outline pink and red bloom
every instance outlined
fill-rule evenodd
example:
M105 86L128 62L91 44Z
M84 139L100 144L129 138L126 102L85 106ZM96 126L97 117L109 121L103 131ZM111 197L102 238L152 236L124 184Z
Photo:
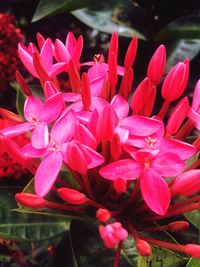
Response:
M124 66L119 66L117 62L118 52L118 36L113 33L107 59L96 55L93 61L81 62L83 38L75 39L72 33L68 33L65 45L59 39L54 42L50 39L45 40L42 36L38 34L38 41L39 49L31 43L28 48L22 44L19 45L19 54L22 61L32 75L41 81L45 99L43 102L30 92L22 77L18 75L18 81L27 95L24 108L25 121L0 131L1 135L7 140L29 131L32 141L20 149L21 156L37 162L35 173L35 187L36 197L30 196L33 200L40 201L47 207L58 208L65 210L75 210L92 206L98 210L96 216L100 224L99 229L100 235L105 245L109 248L120 247L123 240L127 238L128 232L134 237L138 251L141 255L146 256L152 252L149 244L155 244L190 254L196 257L200 256L192 250L198 245L191 245L181 246L148 238L139 233L143 230L153 229L153 231L170 230L169 225L153 227L152 222L166 218L199 208L200 197L187 198L187 208L184 201L173 205L174 198L180 194L186 196L198 193L200 188L198 184L199 178L198 162L187 170L187 160L191 159L197 152L197 148L184 140L189 123L184 121L188 116L193 122L192 126L199 126L199 100L193 100L191 109L187 98L182 98L169 116L170 103L180 98L187 84L189 69L188 59L173 67L163 82L161 92L164 102L158 114L152 114L156 98L157 87L161 80L165 69L166 55L165 47L161 44L151 59L147 71L147 75L136 89L129 104L128 100L130 96L133 79L133 71L132 66L134 62L137 48L137 39L133 38L127 51L124 62ZM59 173L67 168L77 182L77 187L66 184L65 188ZM61 92L56 77L60 73L65 74L71 87L71 92ZM58 195L67 205L58 203L42 202L42 199L52 190L56 191ZM23 194L16 197L26 206L30 204L27 200L28 196ZM177 229L181 230L180 224L184 226L188 224L176 222ZM195 96L199 96L199 82L195 90ZM87 66L88 70L80 75L83 66ZM120 81L118 75L122 76L122 84L118 87ZM61 183L61 188L54 187L56 183ZM164 117L169 115L166 126Z

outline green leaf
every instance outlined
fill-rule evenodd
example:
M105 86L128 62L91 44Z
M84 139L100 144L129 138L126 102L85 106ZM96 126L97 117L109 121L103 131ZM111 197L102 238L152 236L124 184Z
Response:
M137 266L138 256L137 250L135 245L135 241L132 236L133 235L129 235L128 238L125 239L122 244L122 252L121 250L122 255L126 258L127 262L132 266Z
M184 213L184 217L186 217L188 221L198 229L200 229L200 210L195 210L190 212Z
M186 267L196 267L200 266L200 259L192 258L191 258L187 264Z
M135 35L140 39L146 40L146 37L144 35L133 28L128 26L127 24L119 21L115 22L113 18L113 9L114 9L113 5L107 4L103 5L96 5L95 8L87 8L81 9L71 12L75 17L88 26L98 30L99 31L111 34L116 31L120 36L132 38Z
M200 40L196 39L191 40L181 39L181 40L174 42L170 49L168 50L170 51L168 56L166 68L166 73L177 63L186 59L187 58L189 58L191 60L197 56L200 51Z
M189 16L180 18L170 23L165 27L156 35L155 40L157 41L166 40L183 39L200 39L200 29L199 24L200 26L200 14L196 13L198 14L193 14Z
M98 223L87 223L77 222L73 221L70 227L71 237L72 250L75 258L76 266L83 267L87 266L88 267L98 267L113 266L114 258L116 253L116 249L109 249L104 246L102 241L99 235L98 228ZM119 266L126 267L134 267L138 266L134 264L131 259L127 260L128 255L131 255L130 248L124 246L121 256ZM126 256L124 255L126 250ZM129 244L130 246L130 241Z
M11 83L11 87L16 90L16 107L19 115L23 118L24 118L24 103L26 98L25 97L25 96L20 87L16 82L12 82L14 83Z
M167 249L162 248L158 247L153 247L152 245L152 252L151 256L147 257L138 256L138 267L180 267L187 262L188 259L181 256Z
M32 22L35 22L51 14L66 11L70 12L70 11L74 10L88 6L95 3L91 0L81 0L83 1L75 0L56 0L58 1L50 0L40 0L32 19Z
M65 218L53 218L45 216L38 214L25 214L10 211L16 207L15 194L20 191L12 188L1 188L0 193L0 238L23 241L38 241L52 238L67 231L69 229L70 221Z

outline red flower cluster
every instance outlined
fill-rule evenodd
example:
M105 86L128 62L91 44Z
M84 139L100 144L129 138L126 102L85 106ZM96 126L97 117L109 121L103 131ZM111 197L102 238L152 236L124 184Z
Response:
M0 53L0 90L3 90L9 81L11 81L14 77L15 72L17 67L19 63L19 61L17 53L17 46L18 42L22 40L23 36L20 29L15 26L13 22L14 22L14 18L12 15L4 13L0 13L0 48L1 46Z
M9 153L9 149L7 143L5 146L5 143L4 138L0 136L0 148L1 146L0 155L0 179L6 177L13 177L16 179L23 177L21 176L27 172L24 166L18 163ZM17 145L21 146L20 147L28 143L28 137L24 134L25 135L18 136L13 139ZM0 129L13 125L14 124L10 121L3 118L0 118Z

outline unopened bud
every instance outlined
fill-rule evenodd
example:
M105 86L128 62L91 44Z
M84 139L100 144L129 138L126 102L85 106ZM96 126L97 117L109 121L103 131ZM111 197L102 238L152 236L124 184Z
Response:
M108 221L111 217L111 214L109 210L100 208L100 210L99 208L96 214L97 219L100 221L104 222Z
M15 193L15 198L17 202L21 205L26 207L39 209L40 208L44 208L45 206L45 200L37 195L29 193L17 193L16 195Z
M176 221L168 224L168 229L170 232L174 232L181 231L188 229L190 225L189 222L185 221Z
M136 243L136 247L138 251L138 253L142 256L147 256L151 255L152 252L151 247L148 242L144 241L146 240L138 239Z
M184 252L188 254L194 258L200 258L200 245L192 244L189 244L185 245L185 247Z
M118 193L122 193L126 192L127 188L127 181L122 177L117 177L119 178L115 179L113 184L114 188Z
M77 204L75 205L84 204L88 201L86 200L88 200L86 196L84 195L86 194L81 193L78 191L73 189L67 188L59 188L57 191L58 195L65 201L71 204Z

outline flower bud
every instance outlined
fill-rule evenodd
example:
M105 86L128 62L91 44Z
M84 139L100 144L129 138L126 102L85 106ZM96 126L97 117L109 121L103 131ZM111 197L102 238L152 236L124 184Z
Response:
M127 188L127 183L126 179L123 178L123 177L119 177L114 180L114 185L113 183L114 188L118 193L122 193L126 192Z
M124 62L124 67L128 69L129 68L131 68L135 60L137 49L138 44L138 40L136 36L134 36L130 43L128 48L126 54Z
M22 90L26 96L32 95L32 93L29 87L23 77L19 71L16 71L16 75L15 73L17 82L19 84Z
M148 242L144 241L146 240L138 239L136 242L136 247L138 251L138 253L142 256L147 256L151 255L152 252L151 247Z
M42 198L34 194L28 193L17 193L16 195L15 193L15 198L17 202L21 205L26 206L24 207L34 208L38 209L46 207L45 206L45 200Z
M170 232L174 232L186 230L188 229L190 224L188 223L190 222L184 221L176 221L168 224L168 229Z
M99 221L104 222L108 221L111 217L111 214L109 210L100 208L100 210L99 208L96 214L96 217Z
M185 247L184 252L188 254L194 258L200 258L200 245L192 244L189 244L185 245Z
M184 97L175 107L170 115L166 128L166 133L172 135L176 133L185 119L189 110L189 105L188 98L186 97Z
M81 193L78 191L73 189L67 188L59 188L57 191L58 195L65 201L71 204L82 205L80 204L85 204L87 201L88 200L86 196L84 195L86 194Z
M194 169L196 170L190 170L183 173L176 177L173 184L171 188L172 192L174 191L175 192L182 195L187 196L194 194L200 190L200 170L198 169Z
M147 77L156 85L158 85L161 79L164 72L165 65L166 61L166 50L164 45L160 45L157 50L156 50L149 63L147 73Z
M182 94L186 87L188 79L189 71L189 61L187 60L183 61L185 62L180 62L175 65L170 71L166 77L163 83L161 92L164 99L171 102L179 98Z

